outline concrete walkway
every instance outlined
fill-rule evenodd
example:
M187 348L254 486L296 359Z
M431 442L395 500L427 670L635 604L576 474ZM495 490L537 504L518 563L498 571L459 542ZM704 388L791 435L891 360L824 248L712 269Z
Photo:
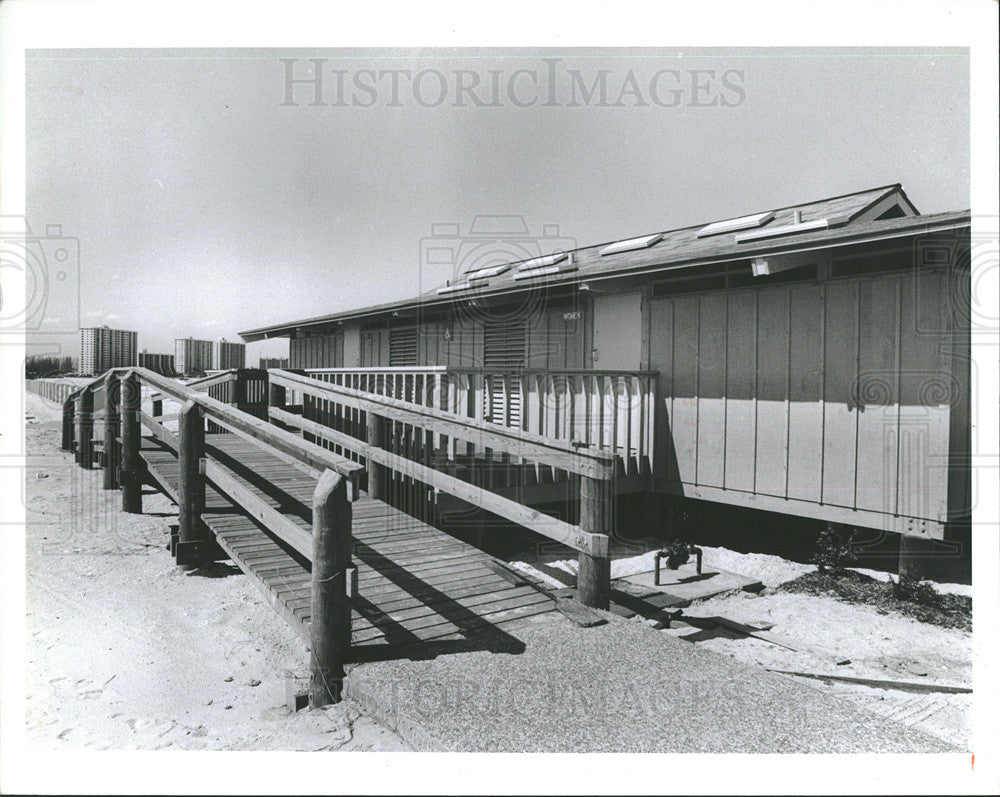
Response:
M346 693L418 750L498 752L718 752L744 753L953 752L954 748L937 739L871 715L809 687L715 654L636 622L610 616L609 624L583 630L559 615L548 614L515 632L527 648L520 654L479 651L441 655L431 659L361 663L351 668Z

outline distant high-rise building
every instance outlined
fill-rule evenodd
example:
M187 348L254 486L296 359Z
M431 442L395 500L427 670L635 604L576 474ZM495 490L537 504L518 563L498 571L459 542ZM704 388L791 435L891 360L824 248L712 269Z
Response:
M173 376L175 373L174 365L175 355L169 354L150 353L145 349L138 355L138 365L160 374L167 376Z
M112 368L134 366L137 362L137 333L132 331L112 329L106 326L80 329L80 374L95 375L100 374Z
M214 353L213 362L215 370L224 370L245 367L245 343L230 342L223 339L214 343Z
M213 368L213 345L212 341L189 338L175 339L174 365L176 372L182 375L189 375L201 373Z
M264 369L287 369L289 366L289 358L273 357L261 357L259 360L259 368Z

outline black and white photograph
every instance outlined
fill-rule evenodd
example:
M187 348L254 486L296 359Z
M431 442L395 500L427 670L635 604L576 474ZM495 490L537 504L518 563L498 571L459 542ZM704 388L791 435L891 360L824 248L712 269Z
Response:
M997 647L1000 594L998 381L997 6L992 2L760 4L430 7L9 0L0 4L0 218L0 526L2 581L0 789L4 793L994 793L1000 788Z

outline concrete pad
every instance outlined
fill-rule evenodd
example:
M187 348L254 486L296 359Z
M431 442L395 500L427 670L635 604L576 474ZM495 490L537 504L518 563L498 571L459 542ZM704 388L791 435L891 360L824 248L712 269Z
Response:
M661 585L654 585L655 571L651 570L628 576L624 580L632 584L665 593L684 601L701 600L726 592L738 590L758 591L764 588L760 580L714 567L705 562L703 572L699 575L696 570L696 564L693 560L674 570L661 568Z
M609 624L584 630L551 613L516 630L527 649L521 654L476 652L442 655L430 660L371 662L351 667L345 693L418 750L501 752L711 752L752 753L947 752L955 749L937 739L866 712L796 681L727 658L656 631L645 624L609 616Z

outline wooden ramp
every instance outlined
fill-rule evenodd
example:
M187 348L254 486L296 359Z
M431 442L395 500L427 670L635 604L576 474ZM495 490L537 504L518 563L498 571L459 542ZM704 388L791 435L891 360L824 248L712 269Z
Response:
M553 600L529 586L512 584L489 567L490 555L364 493L353 503L353 560L358 572L359 594L353 601L352 656L356 661L472 649L517 650L524 647L510 632L528 618L554 610ZM208 483L204 520L233 562L255 582L273 606L308 643L310 610L310 564L303 556L269 533ZM262 500L311 533L311 501L316 478L235 434L207 434L206 455ZM176 503L178 478L177 455L154 438L143 437L141 451L151 481Z

